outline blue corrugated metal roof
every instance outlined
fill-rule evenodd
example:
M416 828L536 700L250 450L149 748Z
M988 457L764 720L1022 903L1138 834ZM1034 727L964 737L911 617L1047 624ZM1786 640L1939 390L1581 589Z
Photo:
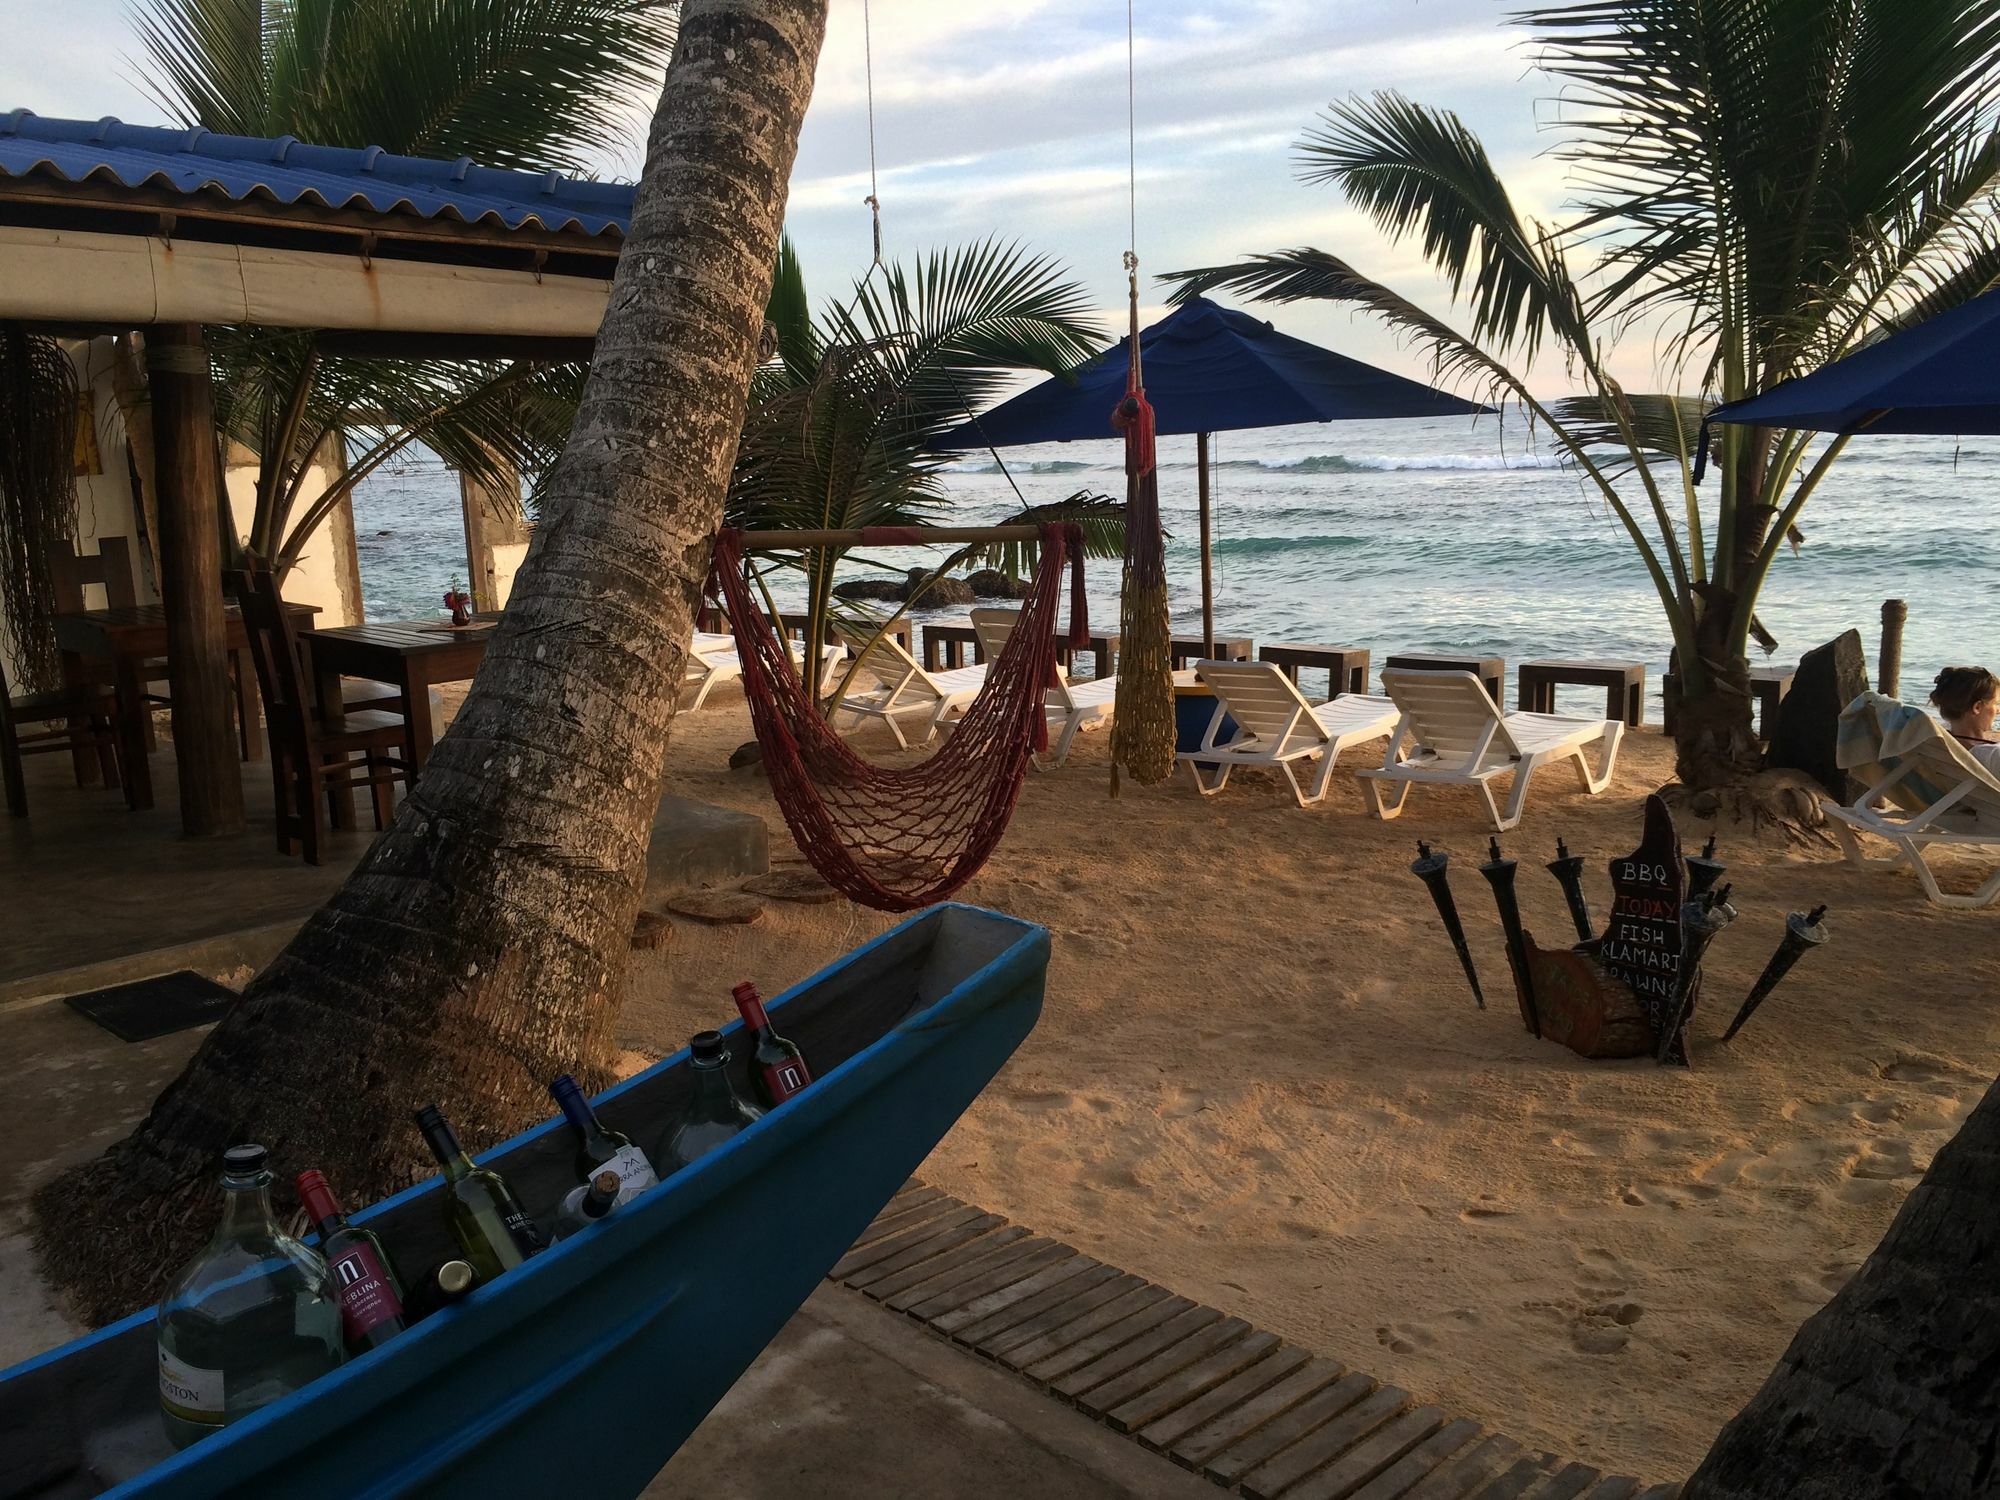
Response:
M394 155L377 146L359 149L308 145L292 137L252 138L192 129L130 125L112 118L90 121L45 118L18 109L0 116L0 177L51 176L77 185L97 176L134 188L150 186L191 195L210 191L239 202L257 199L478 223L623 235L629 224L635 186L479 166L467 157L455 161Z

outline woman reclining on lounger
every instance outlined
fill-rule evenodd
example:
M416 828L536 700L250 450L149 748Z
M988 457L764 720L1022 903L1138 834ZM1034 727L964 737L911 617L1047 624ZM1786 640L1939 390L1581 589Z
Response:
M1950 666L1938 674L1930 697L1953 736L1987 769L2000 774L2000 742L1994 738L1996 710L2000 710L2000 678L1984 667Z

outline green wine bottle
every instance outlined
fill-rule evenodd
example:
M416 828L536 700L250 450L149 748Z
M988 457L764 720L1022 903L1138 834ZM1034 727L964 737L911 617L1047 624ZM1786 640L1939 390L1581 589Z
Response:
M438 1108L433 1104L418 1111L414 1120L442 1169L446 1184L441 1197L448 1224L464 1257L483 1283L522 1263L542 1248L539 1233L500 1174L474 1164Z

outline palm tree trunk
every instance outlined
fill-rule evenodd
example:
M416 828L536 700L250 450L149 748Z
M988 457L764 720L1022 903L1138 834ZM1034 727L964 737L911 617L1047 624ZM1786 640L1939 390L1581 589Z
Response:
M476 1147L547 1111L546 1080L565 1070L602 1080L691 626L744 414L797 143L825 25L827 0L689 0L651 133L647 164L578 418L546 490L545 516L469 697L389 831L218 1027L132 1136L36 1195L44 1266L99 1320L146 1301L208 1231L215 1155L232 1141L264 1141L284 1171L318 1164L350 1201L364 1202L430 1171L409 1112L436 1100Z
M1791 1500L1962 1500L1991 1495L2000 1479L2000 1277L2000 1196L2000 1086L1995 1086L1936 1158L1865 1265L1829 1305L1806 1322L1759 1393L1726 1427L1683 1492L1683 1500L1749 1500L1781 1495Z

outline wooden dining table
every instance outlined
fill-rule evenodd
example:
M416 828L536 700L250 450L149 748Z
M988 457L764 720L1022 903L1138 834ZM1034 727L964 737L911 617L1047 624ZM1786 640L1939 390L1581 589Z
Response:
M442 621L378 622L303 630L298 635L308 651L318 704L324 717L339 717L342 707L341 678L353 677L389 683L400 692L406 725L405 750L413 779L420 772L436 738L429 693L431 686L470 679L477 673L497 619L475 619L471 625L455 628Z
M146 698L146 680L161 674L146 667L170 655L165 606L146 604L56 614L52 625L67 681L89 681L92 662L110 662L116 702L121 779L128 807L136 812L155 806L149 762L151 707ZM251 759L262 755L260 697L252 681L238 693L244 754ZM225 646L239 674L247 671L248 636L237 608L225 608ZM297 623L306 623L319 612L318 605L287 604Z

